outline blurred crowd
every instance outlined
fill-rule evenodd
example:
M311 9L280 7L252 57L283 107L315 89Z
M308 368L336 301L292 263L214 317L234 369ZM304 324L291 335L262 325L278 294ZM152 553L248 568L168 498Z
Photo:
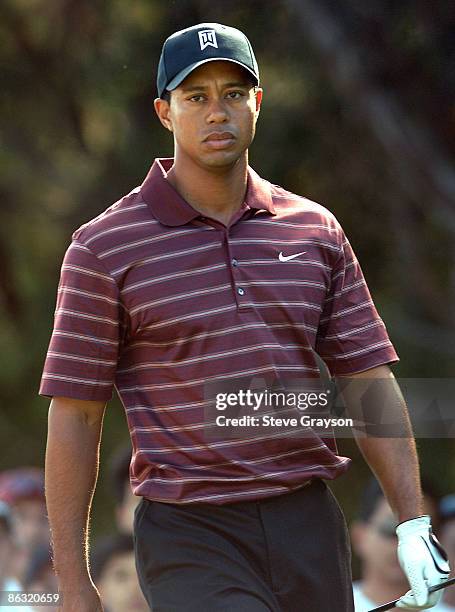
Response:
M44 470L28 466L0 472L0 591L27 593L58 593L58 586L52 564L50 537L44 493ZM115 453L110 462L110 473L115 510L115 527L112 533L92 541L90 557L91 575L101 595L106 612L145 612L149 609L140 589L135 566L133 527L134 512L139 500L132 492L129 479L131 451L129 445ZM367 485L360 501L358 513L350 526L353 553L359 561L361 579L353 583L356 612L366 612L405 593L409 587L397 559L396 520L376 480L372 479ZM451 566L455 569L455 493L440 498L429 483L423 482L426 512L431 515L435 533L449 555ZM442 601L432 609L436 612L455 612L455 587L445 589ZM30 605L0 605L0 609L10 612L57 611L57 606Z
M353 584L356 612L367 612L387 602L397 599L409 590L409 586L398 562L397 551L397 538L395 530L398 523L376 480L372 479L366 486L360 502L358 515L350 525L352 549L360 561L361 579ZM432 516L433 530L448 554L452 570L455 568L455 494L450 494L440 499L429 482L422 481L426 513ZM445 589L441 602L430 610L434 612L455 612L455 586Z
M50 536L44 493L44 469L26 467L0 472L0 592L12 591L24 594L38 593L51 594L58 593L58 585L52 563ZM112 533L94 540L91 545L90 559L91 575L100 593L106 612L148 612L149 608L141 592L135 567L134 545L132 532L133 528L134 511L139 500L132 492L129 479L129 468L131 457L130 446L119 450L111 459L110 470L112 496L115 501L115 525ZM57 606L30 605L6 606L4 599L0 604L0 611L11 612L57 612Z

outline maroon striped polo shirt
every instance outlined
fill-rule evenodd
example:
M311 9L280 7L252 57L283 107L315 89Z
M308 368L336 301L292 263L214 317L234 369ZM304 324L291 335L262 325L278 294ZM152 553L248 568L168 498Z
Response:
M240 439L208 441L204 435L205 385L210 382L259 375L268 381L292 374L314 376L316 367L310 351L315 348L334 375L348 375L399 359L373 303L352 248L335 217L324 207L263 180L249 167L246 200L227 226L203 216L180 197L165 177L173 159L155 160L143 184L76 231L62 265L53 330L39 393L85 400L110 400L115 385L125 409L133 447L131 479L135 494L162 502L222 504L282 494L300 487L312 477L333 479L346 471L351 459L337 455L336 445L316 437L304 439L263 432Z

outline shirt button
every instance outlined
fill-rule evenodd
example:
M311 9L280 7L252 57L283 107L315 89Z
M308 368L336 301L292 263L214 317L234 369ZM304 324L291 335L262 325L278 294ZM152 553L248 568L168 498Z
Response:
M237 290L237 293L242 296L245 294L245 290L243 288L239 287Z
M233 258L231 262L233 267L237 267L238 265L238 260L234 258Z

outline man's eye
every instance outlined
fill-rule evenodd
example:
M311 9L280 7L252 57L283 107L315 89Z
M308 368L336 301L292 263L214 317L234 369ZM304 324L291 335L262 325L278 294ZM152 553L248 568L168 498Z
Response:
M238 99L242 97L244 95L243 92L237 91L232 91L234 92L230 92L226 95L231 99Z
M190 98L191 101L198 102L202 101L204 98L204 96L199 94L195 95Z

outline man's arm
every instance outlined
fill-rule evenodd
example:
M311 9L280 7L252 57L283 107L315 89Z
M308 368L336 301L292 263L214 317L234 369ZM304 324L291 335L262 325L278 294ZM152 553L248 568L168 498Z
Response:
M388 366L380 366L350 377L355 379L347 386L347 393L343 392L348 411L355 420L356 415L361 421L363 408L377 417L377 423L393 423L395 437L366 436L356 435L356 441L364 457L381 484L385 494L400 523L396 530L398 541L397 553L399 562L408 580L411 590L400 598L395 607L406 609L428 609L437 604L441 597L441 591L430 593L428 587L438 585L448 578L450 570L446 554L432 532L431 519L428 515L423 515L423 502L420 481L419 466L414 438L406 404L395 379ZM362 398L366 405L362 407Z
M359 404L359 396L365 393L370 380L381 379L379 394L372 393L368 401L374 402L377 397L377 409L397 423L397 437L392 438L368 436L356 436L356 442L362 454L380 483L392 509L400 522L419 516L423 514L423 501L421 489L418 457L407 408L400 390L393 374L388 366L383 365L348 377L354 381L342 391L348 413L354 418L362 418L362 408ZM375 406L370 406L371 411L375 413Z
M88 564L88 535L90 510L98 475L100 442L106 402L78 400L54 397L49 408L45 471L47 507L52 537L54 565L59 581L59 589L63 596L63 611L68 612L97 612L103 610L98 593L91 580Z

